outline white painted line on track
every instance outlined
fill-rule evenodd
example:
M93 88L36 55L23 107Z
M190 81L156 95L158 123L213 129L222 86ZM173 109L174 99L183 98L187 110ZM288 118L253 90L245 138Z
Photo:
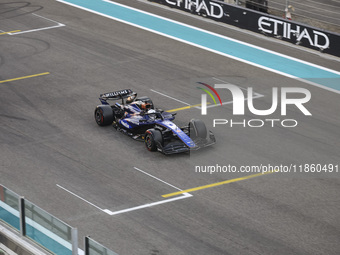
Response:
M218 107L221 105L219 104L217 104L215 105L212 104L205 107L209 108ZM226 105L231 104L235 101L229 101L225 102L222 102L222 105ZM251 97L254 99L263 97L265 96L259 95L257 96ZM244 98L244 102L245 101L249 98ZM196 107L194 108L201 109L201 107L200 107Z
M187 27L213 35L218 37L225 38L231 41L257 49L266 52L279 56L292 60L308 65L340 75L340 72L335 70L314 64L310 62L299 59L271 50L242 41L203 29L184 23L158 15L148 12L126 5L115 2L111 0L102 0L102 1L142 13L177 24ZM180 41L198 47L202 47L198 45L175 37L173 37L168 35L157 31L140 26L136 24L119 19L115 18L109 16L109 17L124 23L155 33ZM229 57L234 58L242 62L248 63L257 67L283 75L292 78L297 78L297 77L275 70L271 68L267 68L249 61L246 61L242 59L225 54L220 55L225 55ZM206 47L201 48L220 54L220 52L212 50ZM80 8L96 13L98 13L91 10L74 5L75 7ZM62 0L56 0L67 4L70 4ZM101 12L98 14L104 16Z
M340 74L340 72L308 62L283 54L274 51L258 46L242 41L229 37L221 35L216 33L187 24L171 19L135 8L130 6L118 3L111 0L101 0L114 5L121 6L125 8L149 15L155 17L165 20L191 28L196 30L205 32L219 37L226 38L231 41L233 41L244 45L280 56L302 63L335 73ZM134 26L139 27L145 30L148 30L152 32L164 35L164 33L158 32L129 22L109 16L109 18L115 19L127 24ZM95 11L91 10L75 5L72 6L93 12L103 16L108 16ZM72 5L71 4L62 0L57 0L57 1ZM286 74L281 72L277 72L280 74ZM268 68L269 71L272 71L272 69ZM178 37L173 39L178 40ZM260 69L263 67L259 65ZM295 78L294 76L289 76ZM255 64L250 62L248 63ZM165 35L169 37L171 36ZM183 42L187 43L186 41ZM196 46L198 45L193 45Z
M113 212L109 210L105 210L103 211L110 215L115 215L129 212L146 208L154 206L171 202L187 198L192 197L192 195L188 193L183 193L181 196L169 199L159 201L142 205L117 211ZM169 183L164 181L159 178L152 175L136 167L134 167L134 169L144 174L161 182L167 185L180 191L182 191L182 190L175 186Z
M218 26L224 27L237 32L238 33L252 36L269 42L283 45L292 48L307 52L329 60L340 62L340 58L330 55L322 53L322 52L311 49L287 42L282 40L278 40L277 38L273 37L269 37L259 33L253 32L249 30L241 29L235 26L226 23L218 22L214 20L210 19L197 15L193 15L190 13L183 11L179 9L172 8L166 5L161 5L157 3L151 2L148 0L136 0L144 4L146 4L169 11L186 16L192 19L196 19L206 23L209 23Z
M32 15L36 16L40 18L44 19L57 24L58 25L46 27L34 29L21 31L20 32L8 33L10 35L15 35L27 33L31 32L35 32L45 30L61 27L67 26L66 25L53 20L33 13Z
M76 194L70 191L58 184L56 184L56 186L71 194L76 197L80 199L94 207L102 211L105 211L105 209L103 209L88 201Z
M324 89L328 90L332 92L340 94L340 90L335 89L327 85L317 83L311 80L304 77L302 78L299 76L283 70L282 72L275 67L267 66L260 63L256 63L253 61L244 59L244 58L235 56L231 54L222 52L222 51L213 49L191 41L186 39L181 39L175 36L173 36L161 31L131 22L125 19L119 18L115 16L109 14L105 14L98 10L98 11L91 8L87 8L83 6L72 3L66 0L56 0L59 2L97 14L110 19L114 20L139 28L185 43L226 57L237 60L250 65L278 74L315 86ZM137 12L143 14L176 24L180 25L184 27L189 28L214 36L249 47L271 54L271 55L281 57L285 59L321 70L338 75L340 75L340 72L305 61L286 55L251 44L218 34L170 19L157 15L148 12L142 11L132 7L115 2L111 0L98 0L98 4L104 2Z
M231 83L228 82L218 78L214 77L212 77L212 79L222 82L224 82L226 84L231 84ZM231 85L234 85L238 87L243 90L247 91L247 88L242 87L238 85L233 84ZM256 92L254 92L255 97L256 96L260 96L264 97L264 95Z
M86 200L80 196L70 191L58 184L55 185L60 188L78 198L82 200L92 206L112 216L112 215L116 215L133 211L151 207L154 206L171 202L187 198L194 196L188 193L184 193L177 197L164 200L162 200L138 206L125 209L117 211L112 211L108 209L103 209L92 203ZM142 173L175 189L179 191L183 190L167 182L140 169L136 167L134 167L134 169Z
M188 106L192 106L191 105L185 102L170 96L160 92L156 91L152 89L150 89L152 92L157 93L161 95L176 101L186 105ZM253 92L254 96L251 98L255 99L259 98L264 97L264 95L256 92ZM212 79L222 82L223 82L226 84L232 84L228 82L215 77L212 77ZM212 104L208 106L207 107L207 108L211 108L220 106L220 104L215 104L217 105ZM222 102L222 105L232 104L234 102L232 101L228 101L226 102ZM243 90L247 91L247 89L238 85L234 85L236 86ZM195 108L201 110L201 107L199 106L195 106L190 108ZM243 99L246 101L248 98Z
M161 95L176 101L186 105L189 106L190 106L190 104L175 98L162 93L154 90L152 89L150 89L152 92L157 93Z
M253 92L254 96L251 98L255 99L264 97L264 95L256 92ZM231 84L231 83L228 82L218 78L214 77L212 77L212 79L222 82L224 82L226 84ZM228 101L226 102L222 102L222 105L232 104L235 101ZM220 106L219 104L213 105L212 103L211 105L207 106L207 108L211 108ZM232 85L236 86L243 90L247 91L247 88L242 87L238 85L233 84ZM244 98L244 101L248 100L248 98ZM194 108L201 109L201 107L200 107L196 107Z
M112 216L113 215L121 214L124 213L133 211L150 207L154 206L171 202L178 200L184 199L190 197L192 197L192 195L188 193L183 193L183 195L181 196L170 199L163 200L156 202L134 207L118 211L113 212L108 210L104 210L104 212L105 212Z
M27 33L40 31L45 30L56 28L66 26L64 25L57 25L55 26L47 27L36 29L28 30L20 32L12 33L7 33L10 35L15 35Z
M178 190L182 190L177 187L162 180L144 171L139 169L140 168L134 167L134 169L138 171L143 173L144 174L149 176L159 181L168 185L169 186L174 188Z

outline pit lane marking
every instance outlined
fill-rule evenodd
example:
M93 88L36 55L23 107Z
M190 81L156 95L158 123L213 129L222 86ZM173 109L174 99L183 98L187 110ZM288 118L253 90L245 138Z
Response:
M98 209L103 212L107 213L111 216L129 212L146 208L175 201L191 197L194 196L186 192L182 192L183 190L167 182L140 169L136 167L134 167L135 170L140 172L169 186L179 191L181 196L164 200L157 201L155 202L137 206L117 211L112 211L108 209L103 209L96 205L88 201L80 196L56 183L56 186L60 188L74 196L80 199L90 205Z
M152 89L149 90L158 94L176 101L186 105L188 105L184 107L167 110L167 112L172 112L190 109L193 108L195 108L201 110L201 104L190 105L190 104L175 98L160 92L159 92ZM264 97L264 95L256 92L254 92L253 99ZM221 106L218 104L213 104L209 102L207 102L207 108L217 107ZM217 81L222 82L226 84L231 84L231 83L215 77L213 77L211 78ZM234 102L232 101L225 101L227 102L222 102L222 105L232 104ZM236 86L243 90L247 91L247 89L238 85L234 85ZM245 102L248 98L244 98Z
M12 35L22 34L24 33L35 32L39 31L44 30L55 28L62 27L66 26L66 25L59 22L55 21L51 19L49 19L40 15L32 13L34 14L31 14L42 19L44 19L53 23L56 23L56 25L34 29L22 31L19 30L10 32L7 34Z
M181 192L183 191L179 188L169 183L142 170L136 167L134 167L134 169L144 174L161 182L169 186L178 190L180 191L182 196L181 196L169 199L159 201L142 205L130 208L117 211L113 212L109 210L105 210L103 211L110 215L115 215L133 211L150 207L175 201L191 197L193 196L187 192Z
M188 193L180 193L183 195L181 196L169 199L163 200L156 202L146 204L139 206L134 207L118 211L113 212L109 210L105 210L103 211L110 215L115 215L124 213L133 211L150 207L154 206L171 202L187 198L192 197L192 195Z
M238 87L242 90L247 91L247 88L242 87L238 85L232 84L227 81L214 77L211 78L217 81L222 82L225 84L229 84L234 85ZM256 92L255 93L254 91L252 99L253 98L254 99L264 97L264 95ZM217 107L221 105L218 104L214 104L207 106L207 108ZM225 105L233 103L233 101L226 101L228 102L223 102L222 105ZM244 101L247 101L248 99L249 98L244 98ZM201 107L198 108L201 109Z
M181 103L186 105L189 106L190 106L190 104L175 98L160 92L156 91L152 89L149 90L153 92L154 92L166 97Z
M0 33L0 35L12 34L13 33L19 32L22 30L13 30L15 31L4 32Z
M9 80L4 80L0 81L0 83L3 83L15 81L25 79L36 77L41 76L48 75L51 73L49 72L44 72L46 73L42 73L30 75L16 78L8 79Z
M76 197L82 200L92 206L102 211L104 211L107 209L103 209L90 202L86 200L80 196L72 192L58 184L56 184L56 186L71 194Z
M242 177L237 178L215 183L197 187L180 191L162 195L162 197L166 198L175 196L180 195L184 193L192 192L205 189L223 185L226 184L227 184L240 181L249 179L261 176L268 174L275 173L274 170L273 172L259 173Z
M161 179L154 176L136 167L134 167L134 169L146 175L159 181L167 185L176 189L180 191L182 191L181 189L173 185L162 180Z
M184 110L192 108L196 108L201 106L201 104L197 104L195 105L191 105L179 108L168 110L165 111L167 112L172 112ZM207 104L212 104L209 102L207 102Z

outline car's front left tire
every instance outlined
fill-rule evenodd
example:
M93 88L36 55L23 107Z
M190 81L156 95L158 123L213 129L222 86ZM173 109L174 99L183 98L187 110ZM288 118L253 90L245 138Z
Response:
M155 129L148 129L145 134L145 135L144 139L146 148L150 151L156 151L157 149L157 144L161 144L160 145L163 143L163 139L162 134L159 130Z
M207 138L207 134L208 132L204 122L198 119L193 119L189 122L189 126L190 138L192 139L199 138L203 138L203 139Z

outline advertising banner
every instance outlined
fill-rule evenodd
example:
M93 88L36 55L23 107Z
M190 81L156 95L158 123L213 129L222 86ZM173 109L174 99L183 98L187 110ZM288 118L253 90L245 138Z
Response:
M340 42L340 34L327 31L289 20L267 14L267 9L265 8L261 11L257 11L253 9L228 4L220 1L212 0L152 0L152 1L185 11L194 14L199 15L221 22L235 26L258 33L262 33L266 36L274 37L281 40L336 56L340 56L340 52L339 48Z

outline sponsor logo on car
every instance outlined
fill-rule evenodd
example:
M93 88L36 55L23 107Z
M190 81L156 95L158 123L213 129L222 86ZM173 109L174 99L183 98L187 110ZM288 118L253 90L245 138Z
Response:
M130 89L126 89L124 90L118 91L106 93L101 96L104 97L114 97L118 96L127 95L131 93L132 91Z

